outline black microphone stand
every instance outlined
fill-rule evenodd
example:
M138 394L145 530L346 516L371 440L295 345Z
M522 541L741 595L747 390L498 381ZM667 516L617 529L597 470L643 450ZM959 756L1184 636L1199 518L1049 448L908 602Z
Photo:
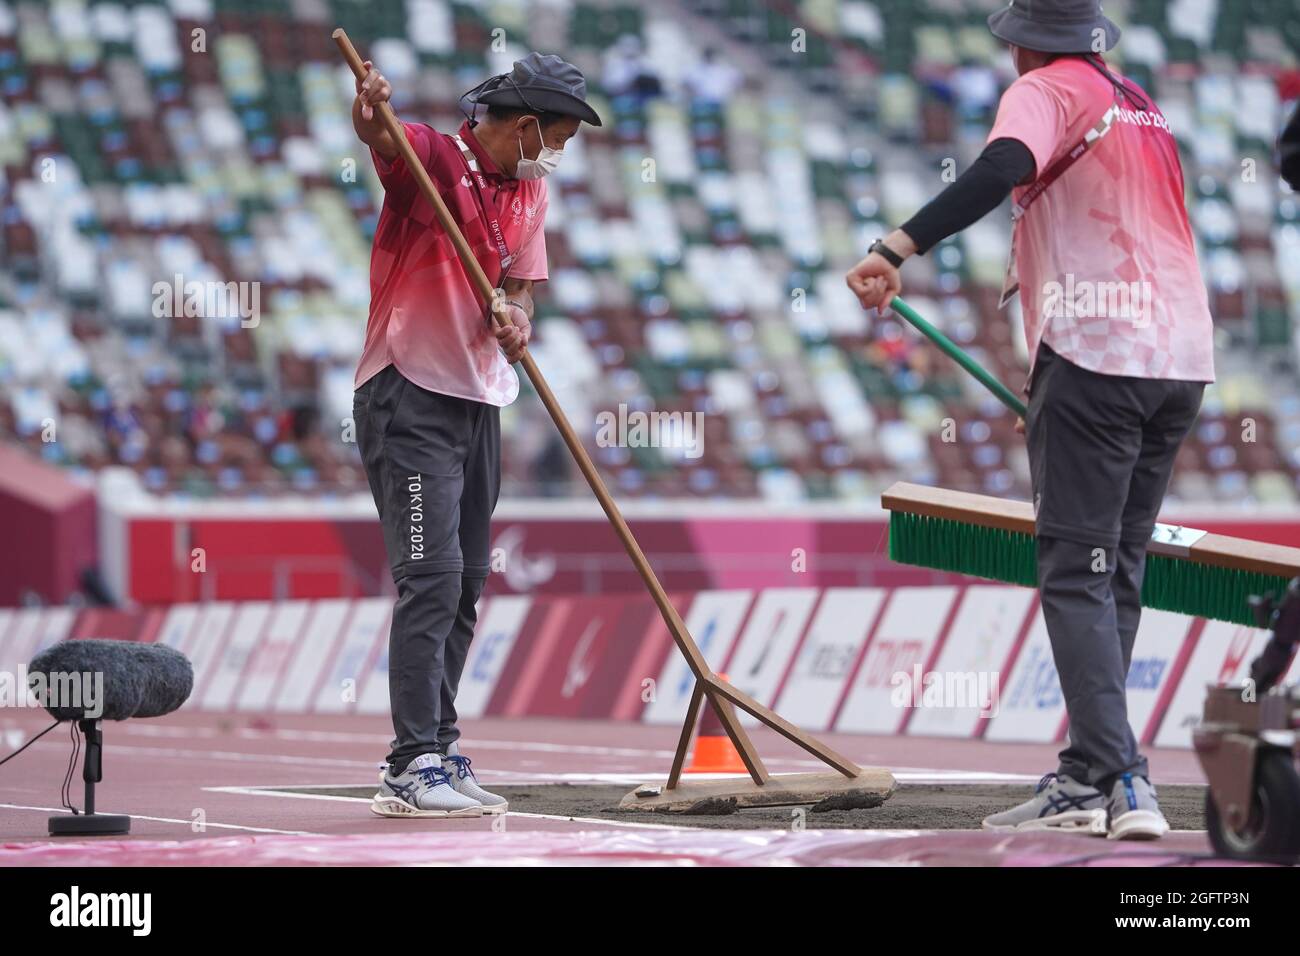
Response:
M110 814L96 814L95 809L95 784L102 780L102 731L99 718L83 718L77 722L86 742L82 776L85 783L85 813L62 814L48 818L48 832L52 836L126 835L130 830L130 817L126 815Z

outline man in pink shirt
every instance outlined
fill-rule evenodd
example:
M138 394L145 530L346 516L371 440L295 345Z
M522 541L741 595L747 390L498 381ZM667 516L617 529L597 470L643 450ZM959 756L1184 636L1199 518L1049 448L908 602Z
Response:
M468 758L460 753L454 700L476 621L476 603L489 573L489 526L500 483L499 409L516 399L519 383L512 366L529 342L533 283L548 278L543 225L548 202L545 178L582 122L602 123L585 99L585 80L577 69L560 58L533 53L465 95L474 110L455 135L447 135L420 124L404 124L404 133L488 278L513 324L497 329L455 250L374 108L392 95L388 82L368 64L352 108L353 127L371 152L385 195L372 250L370 314L355 383L354 415L361 455L381 520L387 554L398 595L392 618L388 661L390 701L395 735L371 810L383 816L468 816L506 812L506 800L478 786Z
M993 34L1008 43L1020 78L1005 92L986 149L973 167L912 219L880 242L846 278L865 308L883 308L902 289L898 266L1012 198L1013 254L1004 293L1020 293L1031 362L1026 430L1034 496L1039 590L1069 720L1069 741L1056 772L1044 776L1032 800L984 821L988 829L1075 828L1120 839L1154 839L1168 831L1126 715L1125 683L1140 616L1146 550L1180 444L1196 418L1205 384L1214 380L1212 322L1184 202L1184 183L1175 140L1162 113L1137 85L1111 71L1100 57L1119 40L1119 28L1103 15L1099 0L1015 0L988 19Z

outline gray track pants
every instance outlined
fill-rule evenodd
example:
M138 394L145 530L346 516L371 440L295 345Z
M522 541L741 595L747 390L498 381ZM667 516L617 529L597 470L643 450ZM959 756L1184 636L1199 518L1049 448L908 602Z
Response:
M362 385L354 395L354 417L363 463L380 516L390 569L398 592L390 630L388 668L394 736L387 762L400 773L413 758L423 753L440 752L459 737L454 700L476 623L475 605L489 572L489 524L498 497L500 478L499 408L490 405L427 391L408 381L391 365Z
M1069 744L1060 754L1058 772L1105 789L1124 771L1146 776L1148 769L1127 718L1125 684L1141 612L1140 598L1148 542L1167 487L1177 451L1199 412L1203 383L1099 375L1070 363L1042 345L1035 364L1027 420L1027 437L1037 520L1038 581L1045 619L1069 719Z

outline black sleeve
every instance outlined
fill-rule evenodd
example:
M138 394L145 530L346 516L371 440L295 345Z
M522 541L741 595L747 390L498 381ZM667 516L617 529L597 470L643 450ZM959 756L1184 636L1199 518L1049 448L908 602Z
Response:
M1280 173L1293 190L1300 191L1300 106L1293 114L1278 143Z
M1000 205L1010 194L1014 187L1034 174L1036 165L1033 155L1022 142L1010 138L1000 138L989 144L970 168L900 228L916 242L920 254L924 254L941 241L975 223Z

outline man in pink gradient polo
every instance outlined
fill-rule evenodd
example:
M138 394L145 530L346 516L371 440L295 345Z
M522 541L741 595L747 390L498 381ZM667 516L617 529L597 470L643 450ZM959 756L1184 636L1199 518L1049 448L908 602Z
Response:
M1030 801L984 820L987 829L1074 829L1118 839L1154 839L1168 831L1127 716L1125 684L1140 616L1146 551L1180 445L1196 419L1205 385L1214 380L1212 320L1184 202L1184 183L1177 147L1167 121L1144 91L1109 68L1101 57L1118 42L1120 32L1095 0L1015 0L988 19L993 34L1008 44L1019 76L1004 94L985 150L973 166L911 220L879 242L846 279L865 308L884 308L901 289L900 265L981 218L1011 196L1013 203L1013 259L1004 292L1019 291L1032 364L1026 429L1034 495L1039 591L1069 720L1069 740L1055 772L1045 775Z
M546 177L583 121L599 126L602 121L586 101L583 74L557 56L534 53L516 62L510 73L490 78L463 98L474 110L454 136L417 124L403 124L405 134L488 278L501 290L513 324L497 330L446 234L373 108L391 96L389 83L367 63L368 74L358 85L351 116L359 138L369 146L385 195L372 250L370 314L355 383L354 415L362 458L381 521L390 568L398 592L389 639L389 690L395 736L371 811L384 816L457 817L506 812L506 800L481 788L458 744L455 697L476 622L475 606L489 572L489 525L500 487L499 409L515 400L520 385L512 365L527 347L533 310L531 287L548 276L543 226L547 207Z

